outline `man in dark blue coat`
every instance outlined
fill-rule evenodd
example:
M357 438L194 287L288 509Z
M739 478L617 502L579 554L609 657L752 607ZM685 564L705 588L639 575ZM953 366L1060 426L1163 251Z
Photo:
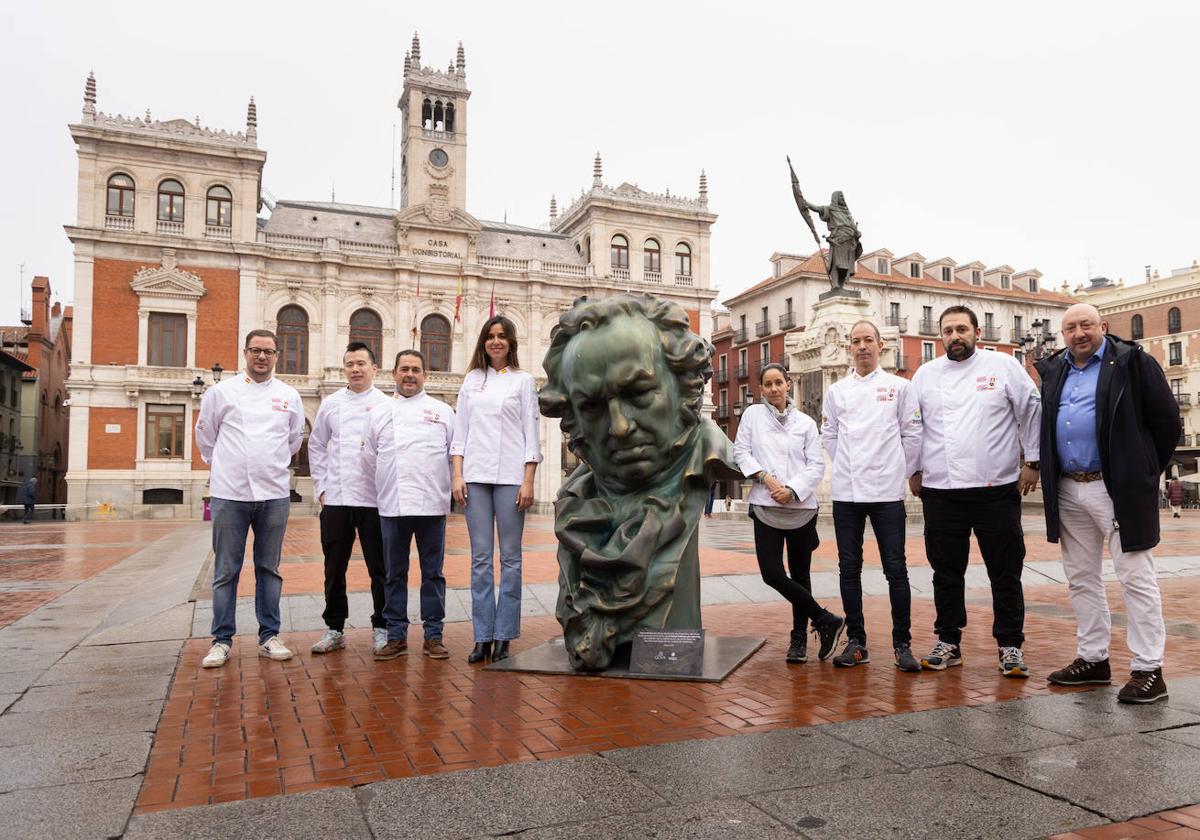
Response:
M1160 365L1137 344L1107 335L1107 326L1094 306L1076 303L1063 314L1062 331L1067 347L1036 365L1042 381L1041 475L1049 542L1060 542L1077 626L1077 657L1072 663L1048 676L1049 682L1061 685L1106 684L1111 680L1108 652L1112 628L1101 572L1104 544L1108 544L1127 609L1127 642L1133 655L1131 680L1117 694L1122 703L1151 703L1168 697L1161 669L1166 636L1151 549L1159 543L1159 485L1180 436L1179 409Z
M37 495L37 477L30 477L21 485L20 495L22 503L24 507L24 516L23 520L24 524L29 524L32 520L34 515Z

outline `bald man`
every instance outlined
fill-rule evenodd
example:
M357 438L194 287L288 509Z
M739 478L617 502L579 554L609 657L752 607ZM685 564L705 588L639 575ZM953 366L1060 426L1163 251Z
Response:
M1067 347L1036 365L1042 384L1041 474L1048 540L1061 543L1062 556L1077 624L1077 656L1072 663L1049 675L1049 682L1060 685L1109 684L1111 677L1109 658L1111 622L1101 571L1104 547L1107 542L1127 609L1127 642L1132 654L1131 678L1117 695L1120 702L1146 704L1168 697L1162 670L1165 636L1160 597L1151 550L1160 540L1158 489L1180 435L1179 408L1159 364L1137 344L1110 335L1096 307L1076 303L1064 313L1061 330Z

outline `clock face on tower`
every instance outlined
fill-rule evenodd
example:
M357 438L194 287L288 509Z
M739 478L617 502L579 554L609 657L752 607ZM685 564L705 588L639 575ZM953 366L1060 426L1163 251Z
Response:
M429 160L432 165L438 168L444 168L449 162L448 154L441 148L434 148L429 155Z

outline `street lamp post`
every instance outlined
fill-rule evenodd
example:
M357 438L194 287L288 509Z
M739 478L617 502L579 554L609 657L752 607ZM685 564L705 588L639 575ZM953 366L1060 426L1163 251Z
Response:
M1027 332L1020 341L1027 355L1035 361L1039 361L1052 354L1055 350L1056 339L1049 329L1049 320L1038 319L1032 322L1033 332ZM1035 334L1040 334L1040 340Z

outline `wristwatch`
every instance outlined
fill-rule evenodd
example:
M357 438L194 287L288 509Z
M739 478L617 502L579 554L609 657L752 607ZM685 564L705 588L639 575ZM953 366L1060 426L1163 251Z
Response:
M1025 461L1023 466L1036 470L1040 470L1040 461Z

